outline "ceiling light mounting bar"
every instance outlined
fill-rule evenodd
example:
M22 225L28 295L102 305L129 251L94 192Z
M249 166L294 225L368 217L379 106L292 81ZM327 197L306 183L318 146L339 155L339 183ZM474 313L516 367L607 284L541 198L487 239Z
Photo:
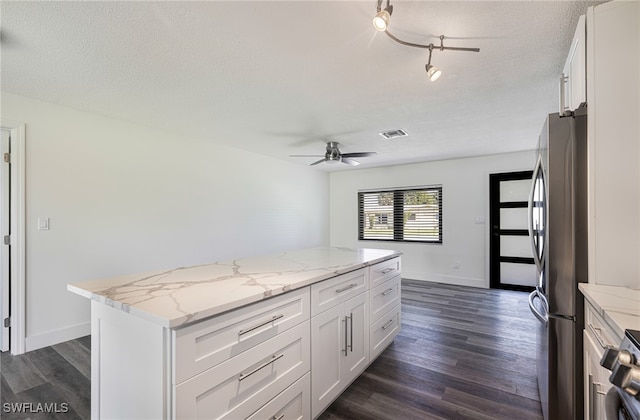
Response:
M440 51L447 50L467 51L474 52L478 52L481 50L478 48L456 47L452 47L444 46L443 43L445 36L440 34L440 45L436 47L433 43L427 44L420 44L408 42L400 39L394 35L390 33L388 29L384 31L390 38L399 43L406 46L427 49L432 50L435 48L439 49Z

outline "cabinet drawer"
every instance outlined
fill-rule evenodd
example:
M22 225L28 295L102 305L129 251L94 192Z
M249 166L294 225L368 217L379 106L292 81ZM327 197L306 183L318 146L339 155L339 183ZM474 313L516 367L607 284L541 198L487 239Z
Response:
M311 285L311 315L314 316L336 305L344 302L368 289L367 272L366 267L358 270L340 275L330 279Z
M398 305L370 326L370 360L372 360L380 354L394 339L400 330L401 320L401 306Z
M186 381L176 387L175 396L176 415L178 419L235 419L248 417L309 371L310 367L310 329L309 320L269 340Z
M377 286L382 283L392 278L401 274L401 261L400 256L392 259L379 263L369 267L369 276L372 288Z
M178 384L249 349L277 335L310 318L310 311L309 288L305 287L270 299L246 306L221 315L175 331L175 380L174 384Z
M311 373L305 375L288 388L256 412L246 419L249 420L262 420L266 419L281 420L306 420L311 418L310 407L310 379Z
M401 277L397 276L389 280L388 280L371 290L370 321L372 323L376 321L395 306L400 303L400 283Z
M605 346L617 346L622 341L622 337L618 337L611 329L603 319L599 313L593 308L589 302L585 300L585 330L592 334L599 346L604 349Z

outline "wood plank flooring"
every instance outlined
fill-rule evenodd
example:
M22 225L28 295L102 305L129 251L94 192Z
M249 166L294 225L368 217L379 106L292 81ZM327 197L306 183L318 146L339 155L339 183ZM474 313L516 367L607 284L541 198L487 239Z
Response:
M536 383L535 350L535 320L528 310L527 294L522 292L480 289L408 280L402 280L402 330L394 342L368 368L321 416L321 420L449 419L543 419Z
M90 419L90 336L89 336L32 351L19 356L13 356L7 353L1 353L0 360L1 385L0 392L0 416L1 420L26 419L38 420L43 419Z
M519 292L479 289L408 280L402 280L402 331L395 341L321 416L321 420L474 419L542 419L536 386L534 350L535 340L535 320L528 310L526 293ZM16 357L2 352L1 361L0 419L90 419L90 336L78 339L27 353ZM5 403L47 403L68 404L68 413L9 413L5 411Z

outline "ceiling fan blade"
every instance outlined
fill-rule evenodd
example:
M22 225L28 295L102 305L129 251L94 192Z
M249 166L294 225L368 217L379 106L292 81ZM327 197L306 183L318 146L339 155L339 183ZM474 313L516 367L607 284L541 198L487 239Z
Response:
M327 160L324 158L311 164L309 165L312 166L325 162Z
M345 157L349 158L354 157L367 157L377 155L377 152L356 152L352 153L343 153L342 155L343 159Z
M322 157L325 155L289 155L289 157Z
M343 154L342 157L341 162L348 164L352 166L356 166L360 164L360 163L354 160L349 158L345 158Z

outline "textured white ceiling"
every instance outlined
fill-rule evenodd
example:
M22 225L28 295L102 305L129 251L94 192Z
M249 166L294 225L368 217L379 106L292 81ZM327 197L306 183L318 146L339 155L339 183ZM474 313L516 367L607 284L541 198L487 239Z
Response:
M113 117L302 164L314 162L314 158L288 158L289 154L323 154L326 140L340 141L342 152L377 151L378 156L357 159L367 167L534 149L545 115L557 110L557 82L578 18L592 1L395 1L390 31L410 42L439 44L439 34L445 34L445 46L480 47L480 53L435 50L431 62L445 71L437 82L428 82L425 73L428 51L399 45L373 29L371 22L377 1L335 1L57 2L1 1L1 90ZM378 132L398 128L408 131L409 137L385 141ZM317 165L320 170L350 169L348 165Z

